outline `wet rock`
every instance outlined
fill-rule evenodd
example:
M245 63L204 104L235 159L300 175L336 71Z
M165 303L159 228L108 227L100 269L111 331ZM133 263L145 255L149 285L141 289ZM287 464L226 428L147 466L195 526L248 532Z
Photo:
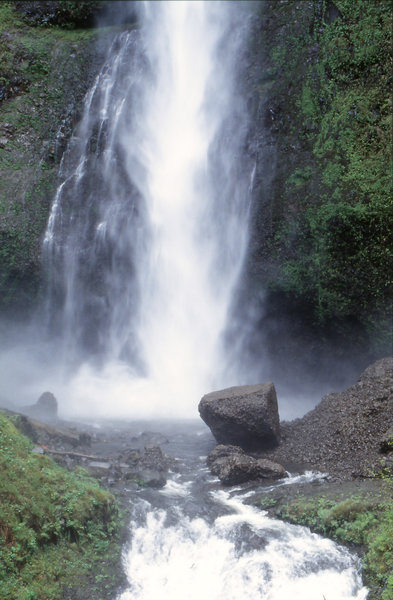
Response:
M16 131L16 129L15 125L7 122L5 122L0 124L0 135L9 141L9 137L14 135Z
M247 450L252 449L271 448L278 445L280 437L280 425L276 393L274 384L270 382L258 385L233 387L211 393L204 396L199 403L199 411L201 417L209 427L218 442L224 444L236 444Z
M136 481L140 486L149 487L161 488L166 484L168 471L170 460L168 456L164 454L159 446L146 446L142 451L138 449L131 449L126 454L122 455L121 459L127 468L123 470L121 476L129 480Z
M136 449L133 449L128 452L124 457L124 459L125 463L131 466L136 466L139 464L140 460L140 451Z
M111 463L109 462L97 461L90 461L87 466L87 469L92 476L98 477L107 476L109 472L111 467Z
M164 473L157 470L151 469L141 469L138 473L138 482L141 486L145 487L162 488L166 483L167 479Z
M164 454L159 446L146 446L141 456L140 462L142 466L164 472L168 471L168 463L167 458Z
M382 437L380 444L380 448L381 452L385 453L392 452L393 450L393 426L391 426L385 433Z
M233 485L259 479L277 479L287 477L285 469L280 465L269 460L248 455L239 447L228 445L218 445L209 454L207 458L207 463L212 473L218 476L221 482L227 485Z

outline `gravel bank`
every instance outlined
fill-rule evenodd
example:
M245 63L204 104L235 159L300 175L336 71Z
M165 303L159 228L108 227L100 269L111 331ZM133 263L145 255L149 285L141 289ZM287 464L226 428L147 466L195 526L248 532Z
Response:
M290 422L282 422L281 427L282 437L280 447L262 454L265 457L280 463L288 468L295 463L329 473L332 480L339 481L369 478L372 473L381 469L381 463L392 466L393 453L381 453L381 442L393 422L393 356L380 360L368 367L361 375L357 383L340 393L331 393L324 397L318 406L303 417Z

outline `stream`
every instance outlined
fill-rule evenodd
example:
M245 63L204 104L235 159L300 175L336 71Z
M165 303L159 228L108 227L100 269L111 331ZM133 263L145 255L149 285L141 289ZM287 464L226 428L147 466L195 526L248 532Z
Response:
M319 473L291 474L289 478L272 483L225 487L206 468L206 456L215 443L208 429L196 421L168 422L153 425L160 434L162 451L177 459L165 486L161 489L125 487L125 493L129 495L131 517L130 524L130 539L123 552L123 563L129 585L116 600L234 600L252 599L275 600L365 600L368 590L363 587L360 572L360 559L345 548L315 534L305 527L291 525L268 517L266 512L246 503L256 492L269 494L273 487L308 484L323 477ZM124 423L113 433L123 439L130 426ZM152 424L143 424L136 434Z

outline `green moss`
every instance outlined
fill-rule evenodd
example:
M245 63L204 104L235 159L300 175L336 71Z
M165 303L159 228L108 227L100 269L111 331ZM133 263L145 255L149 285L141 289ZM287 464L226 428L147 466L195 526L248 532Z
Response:
M119 563L119 511L112 495L103 489L81 469L71 473L57 465L46 456L32 453L32 443L18 432L8 418L0 414L0 469L2 474L0 485L0 598L10 600L30 599L57 600L65 590L86 586L90 594L96 585L101 589L96 598L112 597L104 590L106 584L112 595L118 583L112 579L108 569L116 559Z

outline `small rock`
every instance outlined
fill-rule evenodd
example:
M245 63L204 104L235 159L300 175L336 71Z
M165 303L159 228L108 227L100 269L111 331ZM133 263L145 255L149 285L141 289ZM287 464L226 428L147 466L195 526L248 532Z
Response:
M162 472L166 472L168 469L168 462L166 457L159 446L146 446L142 454L140 459L140 463L142 466Z
M146 446L143 451L136 449L132 449L122 456L120 466L123 465L120 469L119 476L136 482L141 486L148 487L161 488L166 484L169 465L171 461L169 457L163 453L159 446Z
M92 461L87 464L87 469L92 475L96 477L100 477L108 474L111 467L111 462Z
M218 445L209 454L207 458L207 463L212 473L218 476L221 482L227 485L234 485L258 479L277 479L287 477L285 469L279 464L267 459L255 458L247 454L239 447L234 446Z
M140 481L140 485L148 487L158 488L162 488L166 483L167 479L164 473L160 471L152 469L143 469L138 472L138 477Z

